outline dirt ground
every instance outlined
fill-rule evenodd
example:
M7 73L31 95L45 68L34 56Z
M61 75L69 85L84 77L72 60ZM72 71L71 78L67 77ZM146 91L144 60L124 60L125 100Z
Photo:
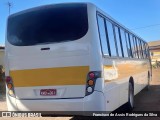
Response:
M135 101L135 106L134 111L160 111L160 68L156 69L153 69L153 74L151 84L149 90L150 91L145 90L145 89L137 95L136 94Z
M150 88L148 92L146 89L145 89L140 92L140 93L135 96L135 106L133 112L138 111L160 111L160 68L156 69L153 69L153 73L152 80L150 84ZM75 120L79 119L80 120L84 119L84 118L85 117L45 117L41 118L29 118L31 120L51 120L49 119L56 120ZM5 95L0 94L0 111L7 111L7 108L5 99ZM160 120L160 118L155 117L151 118L152 117L144 118L140 117L140 118L137 119L143 120L152 120L150 119L156 120ZM28 120L28 118L3 118L2 120L10 120L8 119L15 120L19 120L23 119L24 120ZM138 118L131 118L119 117L121 118L117 118L121 120L123 120L127 119L134 120ZM117 120L117 119L112 117L113 118L109 118L109 120ZM86 120L91 120L94 118L85 118ZM99 118L95 118L93 119L97 119ZM1 94L1 90L0 92ZM105 119L107 119L106 117ZM0 119L1 120L1 118Z

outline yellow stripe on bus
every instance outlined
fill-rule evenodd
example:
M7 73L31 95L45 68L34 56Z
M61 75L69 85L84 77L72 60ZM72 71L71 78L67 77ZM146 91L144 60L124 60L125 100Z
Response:
M84 85L86 84L86 80L87 74L89 71L89 66L73 66L75 67L70 67L52 68L35 69L19 70L11 70L10 73L11 78L12 76L13 83L15 87L22 87L39 86L45 86L68 85Z

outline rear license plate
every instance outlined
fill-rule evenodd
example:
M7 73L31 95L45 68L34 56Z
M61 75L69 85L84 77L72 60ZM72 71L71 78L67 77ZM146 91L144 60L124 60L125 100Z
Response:
M40 91L40 95L43 96L55 96L57 93L56 89L41 89Z

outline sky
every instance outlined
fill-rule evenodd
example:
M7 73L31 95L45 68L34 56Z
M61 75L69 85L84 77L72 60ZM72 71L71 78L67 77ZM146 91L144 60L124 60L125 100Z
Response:
M111 16L113 18L126 27L131 30L136 34L148 42L151 41L160 40L160 0L0 0L0 45L4 45L5 43L5 39L6 23L9 12L7 5L8 1L12 3L11 12L11 14L30 8L31 8L42 5L52 4L56 3L77 2L90 2L94 4Z

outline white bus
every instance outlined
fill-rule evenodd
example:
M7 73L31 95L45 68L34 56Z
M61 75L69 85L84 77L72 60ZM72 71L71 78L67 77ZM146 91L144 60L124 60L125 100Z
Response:
M146 42L122 25L117 22L104 12L91 3L65 3L63 4L53 4L34 8L26 10L10 15L8 19L5 46L6 46L5 53L6 67L5 71L6 77L6 94L8 110L11 111L74 111L113 111L127 102L128 110L133 109L134 103L134 96L149 84L151 73L150 59L148 46Z

